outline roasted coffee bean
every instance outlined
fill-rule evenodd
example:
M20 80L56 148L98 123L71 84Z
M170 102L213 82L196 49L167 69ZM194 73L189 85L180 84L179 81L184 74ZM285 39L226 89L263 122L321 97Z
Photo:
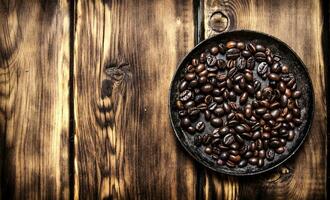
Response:
M244 159L240 161L238 165L238 167L243 168L247 165L247 160Z
M266 62L271 65L272 63L273 65L273 56L272 58L269 54L266 58ZM267 56L267 53L266 54Z
M257 108L259 109L255 109L256 114L261 115L265 114L267 111L267 109L265 108Z
M205 151L206 154L211 154L212 153L212 149L210 147L206 147L204 151Z
M176 102L176 107L179 111L180 110L184 109L184 103L183 105L182 101L178 100Z
M231 112L231 108L227 103L223 103L223 107L226 113L230 113Z
M187 117L183 118L182 117L180 124L181 122L181 126L184 127L189 127L191 123L190 119Z
M184 105L186 109L187 109L191 108L195 106L195 102L193 101L189 101L184 104Z
M225 160L227 160L229 156L229 153L227 152L222 152L220 155L220 159Z
M272 161L274 159L275 155L275 154L274 150L270 149L269 148L266 152L266 159L270 161Z
M259 131L255 131L252 136L252 139L255 140L259 139L261 136L261 132Z
M232 134L228 134L226 135L225 135L223 139L223 143L228 146L232 144L235 140L235 138Z
M239 83L239 87L243 90L246 88L247 84L244 78L240 79Z
M245 92L240 96L240 99L239 100L241 105L243 105L247 102L248 98L248 94L249 93Z
M249 72L247 72L244 74L244 79L245 77L246 81L251 82L249 81L253 81L253 74Z
M219 104L223 103L224 100L223 97L214 97L214 101L218 103Z
M223 160L219 159L217 161L218 166L219 164L220 166L225 164L225 162Z
M271 71L273 73L279 73L281 71L281 67L279 63L277 62L275 63L271 66L270 72Z
M288 99L286 95L281 95L281 97L280 101L281 99L280 103L282 107L286 107L288 103Z
M295 91L292 95L293 98L300 98L301 96L301 92L299 91Z
M214 66L217 62L217 60L215 56L210 55L207 57L207 61L206 61L208 66Z
M257 166L259 167L263 167L264 165L264 159L260 158L258 160Z
M199 63L198 59L192 59L192 65L196 67Z
M195 129L194 127L190 126L187 128L187 132L191 134L194 134L196 130Z
M223 124L223 122L221 118L219 118L215 117L217 118L212 118L211 121L211 125L213 125L215 127L221 127Z
M289 73L289 69L287 65L283 65L281 68L282 73L286 74Z
M198 80L195 79L189 82L191 83L189 85L191 88L195 88L198 84Z
M204 93L210 93L213 89L213 85L210 84L206 84L201 87L201 91Z
M260 81L256 80L255 79L253 84L254 88L254 91L259 91L261 87L261 85Z
M245 117L250 118L251 118L252 114L252 108L251 104L247 104L245 107L244 111Z
M222 107L219 107L215 108L215 110L213 112L216 116L221 117L225 115L225 112L223 108Z
M200 73L205 70L205 64L200 64L196 67L195 71L196 73Z
M242 71L243 70L246 68L246 62L245 58L241 57L240 56L237 60L237 69Z
M257 165L258 161L258 158L254 157L250 158L249 157L248 162L252 165Z
M207 109L204 113L204 117L206 121L209 121L211 118L211 112L208 110Z
M230 49L231 48L235 48L237 46L237 42L233 41L228 41L226 44L226 48Z
M205 63L206 61L207 54L205 53L201 53L200 58L199 59L200 63Z
M194 74L196 73L188 73L185 75L185 79L188 81L190 81L194 79L196 75Z
M189 115L188 114L187 110L181 110L179 111L178 112L179 116L182 117Z
M213 102L213 97L210 95L206 95L204 101L206 104L211 104L209 103Z
M208 105L208 110L212 111L216 109L217 105L217 103L215 102L213 102Z
M236 48L232 48L228 50L227 49L226 58L230 60L231 59L235 59L239 57L240 55L240 50Z
M235 76L237 72L237 68L233 67L235 68L231 68L228 72L228 74L227 74L229 78L231 78Z
M280 154L284 153L285 149L284 147L279 147L275 149L275 152L279 154Z
M199 123L198 121L195 128L198 132L202 132L205 128L205 123L201 121Z
M194 116L199 114L200 113L200 109L196 107L191 107L193 108L189 108L188 111L189 116Z
M190 84L186 81L182 81L179 86L179 91L181 92L187 89L189 85Z
M260 75L261 75L265 74L268 70L268 64L266 62L262 62L258 65L257 69L257 73Z
M218 60L217 60L216 64L219 69L224 70L225 69L227 65L225 60L221 59L220 59Z
M267 61L266 60L266 54L262 52L259 52L255 53L255 60L259 62Z
M230 155L229 158L229 160L235 163L239 162L241 160L241 156L239 155Z
M274 73L270 73L268 76L269 80L278 81L280 80L280 76L278 74Z
M190 72L191 73L195 71L195 67L192 65L188 65L187 68L187 72Z
M247 48L253 55L256 51L256 47L253 43L249 43L247 46Z
M219 48L217 46L213 46L215 47L212 47L210 51L212 55L217 55L219 52Z
M265 52L266 50L266 48L262 45L258 44L255 46L256 50L256 51L261 52Z
M186 101L187 101L193 97L193 93L189 90L185 90L179 94L179 96L180 100L185 102Z
M255 61L254 57L251 57L247 59L246 68L252 70L254 69L255 65Z
M243 57L248 58L251 56L251 52L247 50L243 50L241 53Z

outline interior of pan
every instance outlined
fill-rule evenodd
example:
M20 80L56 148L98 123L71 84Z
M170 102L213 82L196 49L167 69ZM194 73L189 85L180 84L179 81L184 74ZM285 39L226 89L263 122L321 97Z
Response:
M199 44L181 61L173 78L170 88L170 97L169 101L170 117L173 129L177 137L180 142L190 154L194 158L205 166L215 171L222 173L234 175L251 175L261 173L269 170L279 165L285 161L296 152L303 142L310 129L312 121L314 109L314 94L312 84L306 67L301 60L293 50L283 42L267 34L245 30L237 30L239 31L226 32L215 36L204 41ZM295 74L297 85L297 89L301 91L303 95L300 100L301 110L303 122L296 130L296 136L294 140L286 145L287 149L283 154L276 154L275 158L272 162L266 161L264 166L260 168L249 165L244 168L229 168L226 166L220 166L207 155L206 155L202 149L195 146L193 142L193 136L182 130L179 124L180 120L175 108L175 100L178 94L177 86L182 77L183 71L189 61L194 58L198 58L200 53L214 45L226 42L230 40L244 41L246 42L250 41L269 47L273 53L282 57L281 62L289 65L291 73ZM207 121L206 131L211 131L212 130ZM200 117L199 121L204 121L204 117Z

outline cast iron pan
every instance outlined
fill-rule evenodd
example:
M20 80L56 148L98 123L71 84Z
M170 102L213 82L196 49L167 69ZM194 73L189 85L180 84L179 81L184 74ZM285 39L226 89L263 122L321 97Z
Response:
M293 50L287 45L285 43L274 37L263 33L246 30L236 30L238 31L227 32L220 34L203 41L199 44L186 55L179 65L171 83L170 89L169 110L171 123L177 138L185 149L189 152L192 157L205 166L217 172L232 175L242 176L247 175L252 175L262 173L272 169L278 166L294 155L303 142L310 129L313 118L314 106L314 94L311 80L305 65ZM211 47L220 43L225 43L230 40L245 41L245 42L250 41L267 46L273 53L282 56L281 62L289 65L289 71L295 75L297 85L297 89L301 91L303 95L300 99L301 111L303 122L296 130L296 136L294 140L286 145L287 149L283 154L276 154L274 160L270 162L266 160L264 166L260 168L249 165L243 168L229 168L226 166L220 166L206 154L204 152L201 147L196 147L193 142L193 136L183 130L180 126L180 120L175 105L175 101L178 95L178 84L187 65L193 58L198 58L200 53ZM204 117L202 117L197 121L204 121L206 126L204 133L209 132L210 134L212 129L208 122L205 122Z

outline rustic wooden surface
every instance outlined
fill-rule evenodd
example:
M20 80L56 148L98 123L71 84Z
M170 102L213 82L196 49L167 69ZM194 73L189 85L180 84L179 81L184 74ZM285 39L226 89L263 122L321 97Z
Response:
M326 164L327 130L325 66L329 65L329 3L324 0L185 0L143 1L139 0L89 1L85 0L29 1L0 1L0 199L261 199L326 199ZM312 130L303 146L295 156L283 165L268 173L246 178L215 174L194 161L178 143L172 131L168 117L168 91L170 82L179 61L196 43L217 33L238 29L250 29L271 34L287 43L297 52L307 66L312 79L315 95L316 107Z
M170 126L168 110L168 90L170 82L178 61L194 44L194 32L192 6L192 1L128 1L101 2L77 1L76 6L74 84L76 130L75 135L75 198L127 199L131 198L146 199L195 199L196 174L193 162L186 154L177 143Z
M69 199L69 170L68 166L69 128L69 89L68 85L69 77L69 7L66 1L49 2L45 1L32 2L22 1L0 1L0 8L0 132L0 199Z

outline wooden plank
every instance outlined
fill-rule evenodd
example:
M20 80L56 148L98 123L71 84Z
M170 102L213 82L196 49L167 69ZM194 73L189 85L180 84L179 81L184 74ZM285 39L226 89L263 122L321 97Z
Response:
M75 199L109 199L194 199L196 186L195 169L190 158L184 151L176 140L170 125L168 113L168 93L170 82L176 68L177 63L187 51L193 47L194 37L193 15L192 1L134 1L76 1L76 8L74 76L75 114L76 125L75 138Z
M0 8L0 132L0 199L68 199L69 195L68 140L69 131L69 12L67 1L0 1Z
M305 143L296 155L282 166L271 172L259 176L243 178L231 177L220 175L207 171L203 190L205 199L324 199L326 196L326 140L327 135L326 130L326 100L325 79L324 74L325 68L322 45L322 25L323 21L321 2L309 0L289 0L273 1L251 0L204 0L204 9L205 38L218 33L217 31L225 31L239 29L249 29L263 32L271 34L281 39L294 49L304 62L308 68L313 84L315 95L315 114L312 129Z

